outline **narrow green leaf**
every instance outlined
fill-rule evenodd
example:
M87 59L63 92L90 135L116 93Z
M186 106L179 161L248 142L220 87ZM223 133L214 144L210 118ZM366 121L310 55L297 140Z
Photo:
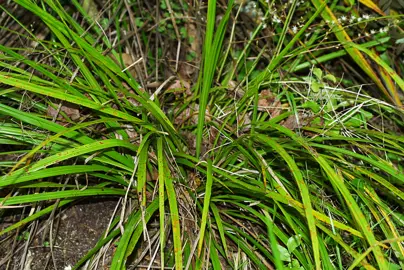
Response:
M219 233L221 240L221 242L227 258L229 258L229 254L228 250L227 243L225 236L224 229L221 217L220 216L219 211L216 206L213 202L211 202L210 207L212 211Z
M211 196L213 179L212 174L212 160L208 158L207 171L207 180L205 190L203 207L200 231L200 237L199 239L197 252L197 256L200 257L203 245L205 232L208 216L210 200Z
M128 249L130 244L134 246L141 234L142 230L141 216L141 212L139 209L138 211L131 213L124 227L124 231L119 241L119 243L111 263L111 270L117 270L126 269L125 263L128 256ZM148 221L153 214L157 210L159 203L159 199L155 199L147 208L145 212L146 212L145 219Z
M202 78L202 89L200 95L199 109L198 118L196 140L196 156L199 157L201 153L202 140L205 121L205 117L209 94L212 85L214 73L216 69L218 57L220 55L225 32L224 30L227 24L233 4L233 0L230 0L228 4L228 8L219 26L213 40L214 32L214 28L216 20L216 0L210 0L208 3L207 24L206 29L206 33L204 47L204 60Z
M159 209L160 231L160 253L161 267L165 266L164 250L166 238L165 240L165 209L164 205L165 199L165 188L164 190L165 182L165 169L163 151L163 139L162 137L158 137L157 142L157 149L158 167L158 171L159 179L158 177L159 193Z
M181 234L179 214L178 210L176 193L174 187L172 179L169 172L168 164L166 159L164 159L165 175L165 185L167 192L168 200L170 211L170 216L172 225L173 239L174 245L175 267L178 270L182 270L183 268L182 253Z
M89 188L84 190L70 190L51 192L47 192L35 194L25 195L21 195L13 197L0 198L0 205L8 206L11 205L16 205L35 202L52 200L70 198L75 198L93 196L103 196L110 195L123 196L125 193L125 191L121 189L99 188Z
M49 168L44 168L40 170L36 171L26 170L21 170L10 175L4 175L0 180L0 187L2 187L19 184L30 181L38 179L44 179L50 177L62 175L79 174L86 173L97 172L101 171L105 173L111 171L111 168L105 166L99 165L70 165L66 166L61 166Z
M310 233L310 238L312 242L312 246L313 250L316 269L320 269L321 267L320 257L319 250L319 246L317 234L315 218L314 218L309 191L305 182L302 174L300 170L292 158L282 146L269 137L262 135L256 135L256 137L274 149L286 162L290 170L294 177L299 189L302 199L305 211L307 221Z
M326 160L326 159L319 154L301 137L299 137L290 130L286 128L279 125L273 125L276 129L288 136L298 143L307 150L320 165L325 172L332 184L338 188L346 202L350 210L352 215L369 244L369 246L374 247L373 252L377 261L379 266L384 269L386 265L386 260L373 232L365 217L363 212L349 191L342 178L341 175L337 174Z
M31 83L25 80L21 80L11 76L9 73L0 72L0 82L9 85L25 90L29 91L46 96L48 96L62 100L66 101L82 106L96 110L102 113L108 114L126 120L133 122L138 124L144 122L139 119L135 117L130 115L106 106L101 104L96 103L88 99L83 98L68 94L63 89L57 88L52 88Z

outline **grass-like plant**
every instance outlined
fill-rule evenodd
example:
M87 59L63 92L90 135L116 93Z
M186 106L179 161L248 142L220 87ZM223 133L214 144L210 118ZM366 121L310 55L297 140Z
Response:
M18 33L3 26L3 30L35 45L22 47L0 44L0 142L2 146L0 189L0 217L10 215L9 207L24 207L29 215L0 231L0 237L23 231L27 225L61 208L65 208L84 198L121 198L120 208L103 237L72 269L78 269L95 258L113 240L117 245L109 268L125 269L143 249L150 253L150 265L180 269L355 269L400 269L404 266L403 165L404 152L402 92L404 88L402 62L394 61L390 38L384 34L370 39L354 40L349 31L367 31L371 24L387 21L397 31L402 31L396 15L375 18L361 17L354 4L345 9L335 1L292 1L280 16L281 1L268 2L229 1L225 7L215 0L207 1L206 26L197 79L185 79L191 85L185 94L167 86L170 78L154 92L138 81L156 74L155 81L166 81L159 62L159 48L148 51L153 39L165 38L174 44L181 39L178 29L183 22L177 12L179 3L161 1L169 16L163 22L172 26L162 30L162 21L150 28L144 26L155 17L134 18L135 1L110 1L104 9L94 13L93 1L72 1L67 8L59 1L15 0L18 8L27 10L40 21L44 36L34 32L3 6L3 12L22 28ZM129 39L136 40L141 59L131 66L125 64L124 58ZM372 13L386 15L371 1L357 1ZM349 13L356 20L347 25L342 17ZM242 36L244 43L236 42L243 28L250 36ZM158 231L150 231L151 220L159 223ZM303 11L308 11L300 24L295 20ZM187 13L192 6L183 4L182 10ZM133 65L144 74L133 74Z

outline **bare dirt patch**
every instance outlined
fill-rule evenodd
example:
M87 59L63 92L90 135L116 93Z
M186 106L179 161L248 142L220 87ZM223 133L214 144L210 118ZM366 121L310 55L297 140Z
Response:
M49 229L43 229L48 220L44 220L39 223L37 232L33 237L29 237L29 228L24 232L19 232L19 235L14 234L0 240L0 269L22 269L26 270L65 269L69 266L73 266L81 258L92 248L103 235L108 226L111 217L114 211L117 201L106 200L104 201L91 202L85 201L61 211L54 219L52 232L53 242L53 251L50 247L50 236ZM113 252L113 244L100 259L97 269L109 269L109 266ZM0 228L9 226L8 224L15 222L16 216L3 218L0 222Z

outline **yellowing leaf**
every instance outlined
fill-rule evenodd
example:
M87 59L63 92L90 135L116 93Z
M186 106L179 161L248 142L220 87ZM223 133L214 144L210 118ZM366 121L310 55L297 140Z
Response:
M379 14L383 16L387 15L371 0L359 0L360 3L366 6L374 11Z
M375 83L385 96L389 98L392 102L396 102L391 97L391 96L381 80L380 81L379 75L375 73L368 61L365 58L359 49L360 45L352 46L353 43L351 38L346 32L330 8L326 6L321 14L323 18L327 22L337 38L351 57L356 63ZM318 9L324 4L324 0L312 0L312 2L317 9Z

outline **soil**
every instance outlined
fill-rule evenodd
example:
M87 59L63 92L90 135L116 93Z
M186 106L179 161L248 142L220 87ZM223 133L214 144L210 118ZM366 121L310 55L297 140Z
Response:
M16 237L15 233L6 238L0 238L0 269L44 270L48 269L67 270L70 266L74 266L97 242L103 235L108 226L110 219L114 212L117 202L112 200L105 200L93 202L85 201L67 208L56 215L53 221L53 253L50 247L49 230L49 226L44 230L44 226L50 222L47 220L40 221L37 232L29 241L29 233L30 227L26 228L27 231L21 233ZM109 269L109 267L113 253L114 245L110 245L109 248L100 259L97 269ZM0 229L9 226L15 222L6 218L0 221ZM24 253L26 257L24 264L21 266Z

